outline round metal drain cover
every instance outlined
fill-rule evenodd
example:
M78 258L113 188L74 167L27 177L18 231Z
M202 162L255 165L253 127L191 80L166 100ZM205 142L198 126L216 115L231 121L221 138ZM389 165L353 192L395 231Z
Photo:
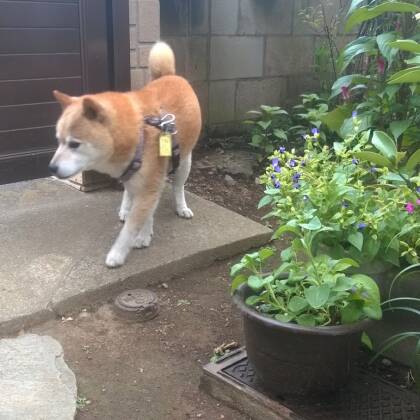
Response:
M115 308L117 313L122 316L131 320L142 321L150 320L157 316L159 309L158 299L156 294L148 290L142 289L127 290L116 297L115 302Z

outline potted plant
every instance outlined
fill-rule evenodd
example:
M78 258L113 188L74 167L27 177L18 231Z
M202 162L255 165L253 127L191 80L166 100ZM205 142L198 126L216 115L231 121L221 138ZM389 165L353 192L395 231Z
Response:
M276 255L274 250L267 248L244 256L241 262L232 267L234 299L243 312L247 352L265 388L275 392L284 394L312 394L327 393L344 384L350 372L352 360L360 341L360 337L371 321L381 319L380 294L378 284L360 268L360 264L372 264L378 261L398 266L402 260L412 264L418 262L418 212L420 204L416 184L420 179L408 170L399 170L400 175L394 173L392 168L374 166L361 158L383 153L388 139L379 132L373 133L373 145L368 132L357 131L357 115L353 115L355 132L332 148L322 144L317 128L305 137L305 150L301 157L281 146L270 158L271 162L261 180L266 186L265 195L258 206L271 205L272 209L266 216L277 221L280 225L274 233L276 240L286 234L292 236L290 246L281 252L279 264L269 265ZM404 156L404 164L410 168L410 160ZM398 167L398 154L394 162Z

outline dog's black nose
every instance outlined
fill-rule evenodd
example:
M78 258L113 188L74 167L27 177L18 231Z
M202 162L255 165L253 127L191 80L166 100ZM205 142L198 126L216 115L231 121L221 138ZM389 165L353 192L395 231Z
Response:
M56 174L58 170L58 166L54 164L49 164L49 170L52 174Z

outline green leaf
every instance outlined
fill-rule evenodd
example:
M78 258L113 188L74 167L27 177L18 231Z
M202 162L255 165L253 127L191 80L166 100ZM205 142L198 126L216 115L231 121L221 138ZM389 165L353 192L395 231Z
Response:
M374 7L370 8L367 6L365 6L355 10L349 17L346 23L345 27L345 31L349 31L353 27L361 23L375 18L386 12L417 13L420 11L420 7L410 3L397 1L393 1L391 2L386 2Z
M393 42L392 42L388 45L392 48L395 48L400 50L412 52L416 53L420 53L420 44L413 40L407 39L403 39L405 40L397 40Z
M261 261L262 262L274 255L274 251L272 248L268 248L262 248L258 253L259 257Z
M351 301L350 303L340 310L341 316L341 320L343 324L348 324L356 322L360 320L364 316L363 307L363 303L360 301Z
M371 54L377 51L376 45L376 40L374 37L362 36L356 39L348 44L343 50L338 58L338 65L340 72L343 72L356 56L365 53L369 53Z
M373 349L373 345L371 340L369 336L368 336L366 332L363 332L361 337L361 341L364 346L368 349L372 351Z
M346 75L341 77L335 81L331 89L331 94L330 99L331 99L342 93L342 87L347 87L351 85L352 84L361 84L369 82L370 78L370 76L366 76L361 74L352 74L350 75ZM348 111L351 112L351 109Z
M293 314L276 314L275 317L275 319L281 322L285 322L285 323L289 322L294 319L295 315Z
M366 275L362 274L355 274L350 277L358 284L358 285L362 287L367 291L369 295L371 300L375 302L379 305L380 303L380 293L379 288L376 282L370 277Z
M280 139L287 140L287 136L285 131L281 129L275 129L273 132L274 136Z
M316 320L314 316L310 314L300 314L296 319L296 321L299 325L311 327L316 325Z
M409 68L398 72L393 75L388 81L388 84L412 83L420 83L420 66L416 66L416 67Z
M272 124L272 121L270 120L268 121L259 121L257 124L265 130Z
M281 252L281 257L282 261L287 262L291 260L294 254L293 249L290 247L289 247L285 249Z
M416 166L420 164L420 149L417 149L410 157L407 162L405 168L409 171L413 171L416 167Z
M305 229L313 231L316 230L320 229L322 226L322 225L318 217L316 215L309 223L305 224L299 224L299 226Z
M231 293L233 294L234 291L239 288L239 286L246 282L247 280L247 276L240 274L241 275L237 275L233 280L231 286Z
M404 120L400 121L393 121L390 125L390 130L395 140L396 142L400 136L410 127L411 123L412 122L407 120Z
M349 8L347 15L349 15L356 9L365 1L363 0L352 0L352 2Z
M298 236L301 236L301 234L300 230L296 227L295 227L288 225L283 225L277 229L273 235L272 239L276 239L280 238L283 234L288 233L293 233Z
M262 301L262 297L257 295L250 295L245 301L245 303L249 306L254 306L258 303Z
M264 280L262 277L254 275L251 275L248 279L248 286L251 288L256 291L260 290L263 286L264 284Z
M405 60L406 63L410 65L420 65L420 56L419 54L414 57L410 59Z
M296 313L300 312L306 308L307 308L308 304L308 302L303 298L299 296L295 296L293 297L292 297L288 304L288 309L293 312Z
M273 200L272 196L265 195L259 202L258 205L258 209L262 208L262 207L266 206L272 202Z
M373 152L364 151L362 152L358 152L354 153L354 156L359 159L363 161L365 161L373 163L376 165L390 168L393 166L391 162L388 159L381 155L377 153Z
M305 296L310 306L315 309L318 309L324 305L328 300L330 292L330 286L324 284L320 286L311 286L305 289Z
M347 240L348 238L349 243L351 244L360 251L362 251L363 245L363 234L360 232L354 232L349 234Z
M340 259L333 267L334 271L339 272L339 271L343 271L350 267L359 267L359 264L354 260L350 258L342 258L344 259Z
M396 39L396 34L391 32L386 32L381 34L376 37L377 44L379 49L381 53L386 59L388 63L388 68L390 67L395 58L398 53L398 49L391 47L391 42Z
M397 156L397 149L395 141L384 132L380 131L375 131L372 138L372 142L375 147L388 159L393 162L396 162Z
M344 106L339 106L330 112L325 115L321 117L321 121L329 128L333 131L338 132L344 121L347 118L351 115L351 106L346 105Z
M332 290L336 292L341 292L349 290L354 286L354 282L351 278L347 277L339 277L336 284Z
M237 273L238 273L246 267L244 263L243 262L239 262L239 263L233 265L230 270L230 276L233 277L237 275Z

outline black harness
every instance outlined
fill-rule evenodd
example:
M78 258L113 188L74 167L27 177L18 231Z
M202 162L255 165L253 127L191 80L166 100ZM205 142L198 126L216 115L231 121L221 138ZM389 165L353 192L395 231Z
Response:
M177 132L175 122L175 116L172 114L163 114L160 116L148 116L144 117L144 122L149 125L158 128L163 133L171 135L172 151L171 155L172 163L172 167L169 174L175 173L180 164L180 152L179 145L176 139ZM126 182L141 168L144 145L144 129L142 126L134 157L127 168L119 178L120 182Z

